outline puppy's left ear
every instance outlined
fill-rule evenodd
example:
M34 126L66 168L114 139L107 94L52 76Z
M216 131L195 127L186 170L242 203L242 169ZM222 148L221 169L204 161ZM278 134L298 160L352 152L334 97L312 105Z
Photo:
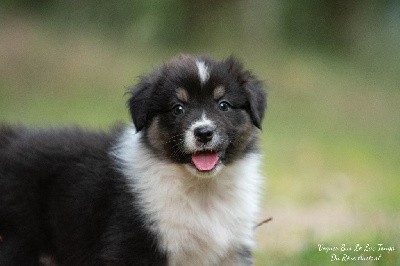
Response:
M262 82L256 79L251 75L250 75L244 85L249 101L251 118L253 123L257 128L262 129L262 121L264 117L265 113L266 105L266 93L263 89Z
M266 93L263 88L263 83L259 80L249 71L244 71L242 65L234 56L230 56L226 61L228 67L228 71L234 76L239 84L245 91L247 95L249 112L253 123L257 128L262 129L262 121L264 117L267 103L267 97Z

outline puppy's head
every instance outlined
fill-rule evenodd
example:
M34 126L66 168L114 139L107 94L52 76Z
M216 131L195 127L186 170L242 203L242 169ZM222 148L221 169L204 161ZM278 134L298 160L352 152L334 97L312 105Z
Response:
M215 176L223 167L230 164L256 149L257 136L263 119L266 105L266 95L262 87L262 83L253 76L250 72L243 69L241 64L233 57L220 61L215 61L207 57L180 56L163 65L154 72L141 78L140 82L132 91L132 95L128 102L131 114L137 131L143 131L144 143L161 159L184 165L193 174L200 177Z

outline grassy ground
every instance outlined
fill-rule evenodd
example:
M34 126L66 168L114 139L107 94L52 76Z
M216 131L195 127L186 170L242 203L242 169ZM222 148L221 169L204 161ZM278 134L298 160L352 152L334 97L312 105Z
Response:
M259 243L262 250L259 254L259 264L264 265L263 261L267 261L266 265L321 265L330 264L332 254L374 255L379 256L380 252L319 252L318 243L328 246L355 245L376 245L380 243L393 246L398 250L400 237L399 192L400 115L397 109L400 102L400 93L398 89L390 86L382 87L382 81L376 80L346 63L332 63L330 59L312 58L303 55L290 57L281 71L272 77L275 83L270 90L270 110L265 127L264 145L267 153L264 170L268 177L267 195L264 216L273 216L275 221L259 229ZM383 265L400 265L399 252L395 251L388 254L382 253L379 263ZM371 261L368 265L379 264ZM358 265L363 263L352 263Z
M256 265L331 265L332 255L381 256L377 262L347 262L346 265L400 265L400 240L399 183L400 163L400 94L398 77L386 78L384 69L374 68L373 63L361 65L337 58L292 51L284 48L269 47L261 51L234 50L259 77L268 81L269 105L262 138L265 154L262 171L267 177L262 218L274 217L272 221L257 229L258 248L256 254ZM114 43L100 38L96 35L69 33L60 35L30 21L8 19L0 29L0 121L27 124L33 126L54 126L76 124L97 128L106 128L116 121L128 121L124 92L136 81L137 76L150 70L156 65L174 55L173 49L155 50L126 43ZM377 248L376 250L356 251L320 251L319 244L328 247L354 247L358 244ZM212 51L213 55L226 56L223 46ZM395 247L395 251L378 251L378 243L388 247ZM190 50L185 52L201 52L201 50Z

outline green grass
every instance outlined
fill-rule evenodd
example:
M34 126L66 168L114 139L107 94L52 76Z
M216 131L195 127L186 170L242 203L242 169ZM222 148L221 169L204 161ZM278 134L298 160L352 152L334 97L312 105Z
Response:
M400 101L400 91L377 80L371 83L372 77L367 77L350 63L345 61L332 64L329 58L316 58L303 54L291 55L285 66L274 74L269 94L270 106L265 124L264 147L266 154L264 169L269 181L266 191L265 216L274 216L274 221L260 229L259 236L261 247L257 255L259 265L324 265L331 264L330 257L318 251L318 244L329 243L336 245L355 243L369 243L373 245L383 243L396 247L397 251L382 256L379 262L369 262L369 265L400 265L399 251L400 225L399 203L400 143L400 115L398 108ZM353 264L345 262L350 265L365 265L358 262Z
M264 219L272 216L274 220L257 229L256 265L331 265L329 254L318 251L318 244L335 245L360 243L375 245L381 243L395 247L396 251L384 255L377 265L400 265L400 214L399 210L400 136L400 92L396 84L400 84L399 78L383 79L381 73L367 72L355 62L338 58L292 51L272 46L254 51L250 47L242 51L234 47L230 50L245 59L246 65L251 67L259 77L268 81L269 105L262 138L263 149L265 154L262 171L267 177L262 215ZM44 127L77 124L94 128L107 128L117 121L129 121L124 94L127 88L137 81L137 76L147 72L176 53L174 48L155 49L126 42L115 42L101 38L95 34L69 33L65 35L56 34L42 25L29 22L4 25L0 32L0 54L3 58L0 62L0 121ZM221 57L231 54L224 45L216 46L188 49L180 52L204 52Z

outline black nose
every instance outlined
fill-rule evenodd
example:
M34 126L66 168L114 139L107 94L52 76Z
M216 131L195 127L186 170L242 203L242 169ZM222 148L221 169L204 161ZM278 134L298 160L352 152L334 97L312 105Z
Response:
M206 143L212 140L213 136L213 129L209 127L205 126L206 127L198 127L194 129L194 134L196 138L197 141L204 143Z

